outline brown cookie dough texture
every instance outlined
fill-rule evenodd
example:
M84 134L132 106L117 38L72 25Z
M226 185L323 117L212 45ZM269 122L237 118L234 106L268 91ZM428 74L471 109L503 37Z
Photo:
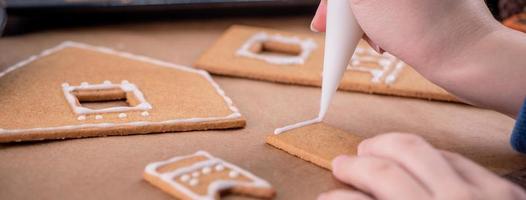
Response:
M275 191L268 182L232 164L215 157L204 151L199 151L191 155L174 157L168 160L148 164L145 169L144 174L144 179L153 185L179 199L188 200L192 200L196 199L207 200L219 199L221 194L229 193L267 199L274 197Z
M291 33L269 29L235 25L229 28L194 64L198 68L204 69L212 73L217 74L240 77L291 84L295 84L320 87L321 83L322 73L324 38L319 34ZM341 90L426 99L444 101L458 101L456 98L441 88L431 83L402 61L387 53L379 55L365 42L361 40L340 85ZM266 35L268 39L262 38L256 38L262 35Z
M72 42L66 42L17 64L0 73L0 142L88 137L114 135L121 135L200 130L238 128L245 127L245 121L237 109L207 72L123 52Z
M316 123L314 124L294 129L293 129L278 135L273 134L267 137L266 142L275 147L293 155L327 169L331 170L331 161L340 154L356 155L356 148L362 140L362 138L333 127L327 125L323 123Z

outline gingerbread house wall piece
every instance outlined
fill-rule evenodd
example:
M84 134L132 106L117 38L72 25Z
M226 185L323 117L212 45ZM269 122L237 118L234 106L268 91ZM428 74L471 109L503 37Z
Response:
M0 96L0 142L84 137L97 136L154 133L163 132L220 129L244 127L245 121L232 101L214 81L206 71L195 69L125 52L120 52L107 48L72 42L65 42L12 66L0 73Z
M203 150L190 155L174 157L168 160L151 163L146 166L144 172L144 178L149 182L174 196L179 199L212 200L217 199L221 192L227 191L235 194L239 194L263 198L270 198L274 196L275 192L271 185L266 181L243 169L235 165L213 156Z

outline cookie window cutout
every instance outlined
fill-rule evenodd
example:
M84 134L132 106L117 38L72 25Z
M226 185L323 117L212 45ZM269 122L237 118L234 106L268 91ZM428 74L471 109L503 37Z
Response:
M398 76L405 66L405 63L392 55L387 53L379 54L372 49L368 48L364 48L358 47L355 51L347 68L347 70L370 73L371 75L371 83L382 83L390 85L396 82Z
M144 177L147 181L169 193L179 199L202 199L211 200L218 199L218 197L229 193L249 196L263 198L270 198L274 196L275 192L269 183L247 171L240 168L232 164L215 157L204 151L199 151L191 155L175 157L168 160L151 163L146 166L144 173Z
M96 114L95 119L102 119L102 113L118 113L119 118L124 118L128 115L124 113L134 111L142 111L141 116L148 116L148 110L152 109L151 104L147 102L143 94L136 85L124 80L120 84L116 84L106 81L100 84L90 84L86 82L82 82L79 86L72 86L65 82L62 86L65 98L73 111L78 116L77 120L85 120L86 116L84 115Z
M278 34L270 35L264 32L259 32L250 37L237 51L237 55L250 58L262 60L269 63L282 65L297 64L304 64L306 60L317 46L314 40L310 39L302 39L298 37L291 37L283 36Z

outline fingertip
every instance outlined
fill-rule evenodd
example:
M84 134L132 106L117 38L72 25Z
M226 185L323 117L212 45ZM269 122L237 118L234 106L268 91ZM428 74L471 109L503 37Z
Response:
M370 139L365 139L359 143L357 147L357 155L361 156L362 155L366 155L367 153L367 147L366 149L368 142L369 144Z
M342 168L340 167L351 161L351 157L347 155L340 155L338 156L332 160L332 166L333 172L339 171Z
M327 9L325 0L321 0L319 5L316 11L315 15L312 20L310 25L310 29L314 32L322 32L325 30L326 16L326 9Z

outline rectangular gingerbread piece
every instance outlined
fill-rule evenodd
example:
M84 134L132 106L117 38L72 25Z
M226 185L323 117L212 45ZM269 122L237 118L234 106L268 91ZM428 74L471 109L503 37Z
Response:
M174 157L168 160L151 163L146 166L144 173L144 177L146 181L179 199L188 200L210 200L219 199L220 195L225 193L225 192L261 198L271 198L275 195L275 191L268 182L232 164L215 157L204 151L199 151L191 155Z
M281 150L326 169L331 170L331 163L333 159L339 155L356 155L358 144L369 136L362 135L358 136L340 129L332 127L322 122L320 122L294 128L287 128L295 125L279 128L284 131L276 132L266 138L266 143ZM499 174L504 174L519 169L526 164L526 157L514 151L509 147L497 148L484 145L480 145L482 140L486 140L475 134L474 136L456 135L451 135L450 140L456 142L445 142L435 135L428 135L422 133L422 137L435 147L441 149L456 152L474 161L492 171ZM486 150L492 148L490 152Z
M0 73L0 142L88 137L98 136L138 134L181 131L238 128L245 127L245 120L231 101L206 71L191 68L124 52L115 51L111 49L72 42L65 42L17 64Z
M324 39L320 34L291 33L269 29L235 25L227 30L194 64L197 67L216 74L241 77L275 82L313 86L321 86ZM343 77L340 88L342 90L417 98L446 101L458 101L455 97L427 80L409 66L397 58L387 53L381 55L377 53L365 42L361 41L356 50Z
M340 154L356 155L356 147L362 140L362 138L344 131L327 125L323 123L316 123L314 124L294 129L293 129L278 135L271 135L267 137L266 142L271 145L307 161L311 162L319 166L331 170L331 160Z

